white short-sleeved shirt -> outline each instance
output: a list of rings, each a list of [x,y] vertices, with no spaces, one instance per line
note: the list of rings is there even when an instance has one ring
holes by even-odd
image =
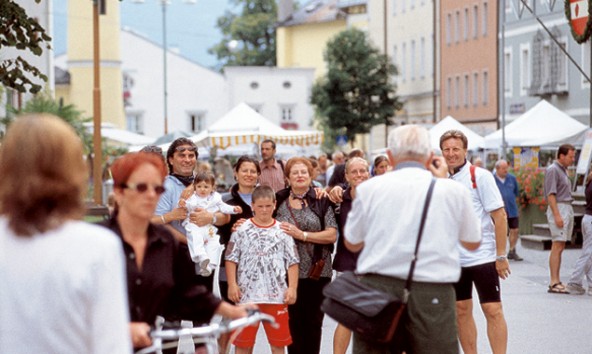
[[[359,186],[345,226],[344,235],[349,242],[356,244],[364,241],[364,247],[358,259],[357,271],[361,273],[375,273],[403,279],[407,278],[417,238],[421,215],[432,174],[418,163],[409,162],[399,164],[395,171],[370,179]],[[460,271],[458,241],[475,242],[480,241],[479,223],[471,204],[470,193],[459,184],[447,179],[437,179],[434,189],[419,250],[418,259],[413,280],[422,282],[451,283],[458,282]]]
[[[460,171],[451,176],[451,179],[459,182],[466,188],[471,191],[472,203],[475,212],[479,218],[481,223],[481,231],[482,239],[481,244],[477,250],[469,251],[461,247],[461,266],[467,267],[496,261],[496,249],[495,226],[491,217],[490,213],[496,210],[504,207],[503,200],[492,173],[482,168],[475,168],[475,177],[477,188],[473,188],[470,172],[471,163],[467,161]]]
[[[237,282],[241,292],[240,303],[282,304],[284,299],[284,294],[288,286],[286,280],[288,267],[299,263],[298,253],[293,238],[283,232],[280,227],[280,223],[276,221],[273,225],[266,227],[257,226],[250,218],[232,235],[225,254],[225,260],[237,263]]]
[[[125,271],[121,241],[110,231],[102,227],[77,221],[67,222],[58,229],[29,237],[18,237],[8,228],[6,217],[0,217],[0,353],[48,353],[52,354],[85,353],[132,353],[129,331],[129,315],[125,279]]]

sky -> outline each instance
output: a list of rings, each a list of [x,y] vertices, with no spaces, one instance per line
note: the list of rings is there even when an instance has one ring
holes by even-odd
[[[182,55],[206,67],[214,67],[217,63],[215,56],[208,54],[206,50],[219,42],[222,36],[220,30],[215,26],[217,18],[223,15],[226,9],[236,13],[238,11],[230,4],[230,0],[195,0],[195,4],[189,4],[184,0],[168,0],[169,4],[166,9],[167,19],[167,43],[169,48],[178,48]],[[163,35],[162,26],[162,9],[161,0],[143,0],[143,3],[138,3],[138,0],[121,0],[120,4],[121,20],[121,26],[130,28],[146,36],[156,43],[161,44]],[[57,55],[67,52],[67,23],[68,17],[73,15],[67,13],[67,0],[53,0],[54,24],[54,37],[53,46]],[[91,0],[70,0],[74,1],[86,1],[91,2]]]

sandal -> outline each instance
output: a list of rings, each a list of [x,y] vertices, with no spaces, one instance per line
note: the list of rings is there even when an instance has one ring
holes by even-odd
[[[548,293],[561,294],[569,294],[569,292],[561,282],[559,282],[549,286],[548,291]]]

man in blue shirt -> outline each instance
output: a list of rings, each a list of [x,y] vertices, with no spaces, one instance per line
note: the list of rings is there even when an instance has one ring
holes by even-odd
[[[507,257],[509,260],[520,261],[524,260],[516,252],[515,248],[519,237],[519,214],[516,199],[519,195],[519,189],[516,177],[508,173],[508,162],[500,158],[495,165],[495,180],[503,199],[507,216],[507,220],[509,232],[509,241],[510,245]]]

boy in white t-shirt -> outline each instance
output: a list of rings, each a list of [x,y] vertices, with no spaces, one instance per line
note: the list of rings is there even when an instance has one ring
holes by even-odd
[[[200,226],[190,222],[189,217],[190,213],[198,208],[202,208],[209,212],[213,213],[219,211],[225,214],[235,214],[243,212],[241,206],[231,206],[223,202],[219,193],[214,190],[215,184],[215,178],[213,174],[209,172],[198,172],[193,181],[194,192],[185,202],[181,201],[180,205],[184,204],[187,209],[188,213],[183,225],[187,233],[188,246],[192,260],[198,265],[200,269],[199,273],[203,276],[209,276],[219,263],[222,246],[219,241],[219,236],[217,232],[217,228],[212,224]]]
[[[299,257],[293,238],[281,231],[280,224],[272,216],[276,206],[275,194],[272,188],[268,186],[257,186],[252,195],[252,209],[254,217],[242,224],[237,231],[232,234],[225,256],[225,262],[228,281],[228,298],[235,303],[253,303],[258,304],[259,310],[274,317],[278,326],[274,328],[266,322],[264,326],[273,354],[283,354],[286,346],[292,343],[288,322],[288,305],[295,303],[297,290]],[[236,354],[249,354],[254,346],[258,325],[245,328],[232,343],[236,346]]]

